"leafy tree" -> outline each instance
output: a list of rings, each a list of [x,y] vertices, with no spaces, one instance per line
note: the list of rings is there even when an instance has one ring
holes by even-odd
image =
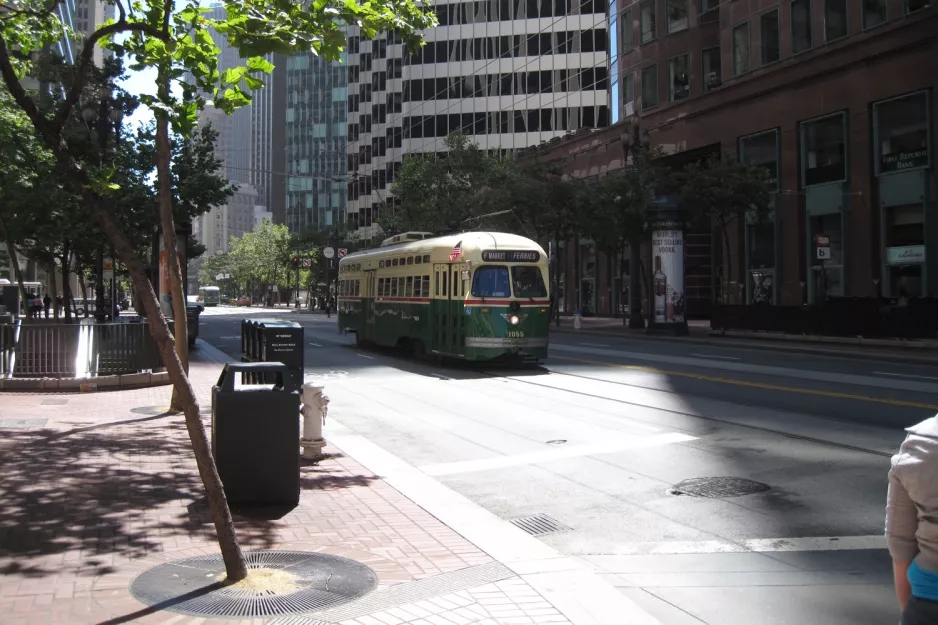
[[[82,96],[82,88],[92,68],[95,46],[102,42],[120,56],[132,58],[135,70],[151,67],[157,70],[157,95],[143,99],[156,116],[156,154],[160,216],[166,250],[176,250],[172,202],[170,124],[184,137],[194,128],[203,93],[212,94],[215,106],[228,113],[250,102],[249,91],[263,86],[256,75],[273,69],[263,58],[264,54],[313,51],[327,60],[338,60],[345,43],[342,26],[356,24],[367,39],[381,30],[395,29],[410,48],[420,44],[420,31],[436,24],[434,17],[411,0],[391,0],[291,3],[263,0],[228,0],[225,19],[213,20],[204,17],[206,10],[189,1],[180,9],[174,0],[113,0],[119,17],[85,37],[74,77],[64,84],[65,100],[54,110],[45,110],[27,94],[19,80],[35,68],[28,52],[50,49],[62,34],[73,34],[58,18],[57,1],[21,0],[0,14],[0,75],[17,104],[26,112],[71,188],[82,196],[83,203],[129,270],[147,314],[150,331],[158,345],[184,415],[202,480],[205,487],[230,582],[246,578],[247,569],[204,429],[195,395],[186,374],[185,306],[180,268],[174,253],[169,254],[177,337],[175,344],[133,244],[108,205],[108,196],[116,187],[106,167],[88,168],[69,148],[62,131]],[[247,59],[246,66],[227,70],[222,76],[218,70],[218,51],[209,30],[220,32]],[[172,83],[180,85],[183,97],[173,96]],[[183,81],[187,73],[194,78],[194,85]],[[128,37],[118,44],[117,35]]]
[[[618,255],[624,265],[624,252],[628,249],[639,250],[645,229],[646,210],[662,187],[668,185],[668,173],[660,163],[658,152],[647,148],[636,148],[632,153],[631,163],[621,170],[607,174],[599,182],[597,192],[587,204],[588,209],[584,213],[584,233],[594,241],[599,249],[611,256]],[[630,266],[629,272],[640,272],[639,266]],[[636,293],[629,297],[634,307]],[[627,323],[624,315],[623,324]]]
[[[497,155],[482,151],[465,136],[459,133],[452,133],[443,140],[447,151],[440,154],[406,156],[391,190],[399,203],[399,207],[381,212],[378,222],[385,232],[426,231],[437,233],[463,229],[468,221],[504,209],[509,196],[507,189],[513,171],[508,161]]]
[[[688,211],[692,219],[702,218],[719,227],[722,236],[723,256],[725,262],[723,293],[724,304],[728,301],[728,286],[731,276],[735,276],[739,284],[745,283],[741,258],[733,267],[729,234],[730,227],[736,223],[741,239],[748,214],[752,215],[756,222],[763,222],[768,218],[771,195],[770,175],[765,168],[742,163],[732,154],[727,153],[723,157],[713,156],[705,161],[691,164],[683,171],[674,173],[674,180],[683,205]],[[736,248],[742,250],[744,246],[740,245]]]
[[[248,285],[252,293],[259,294],[267,301],[272,301],[272,286],[286,286],[292,266],[291,262],[292,252],[290,232],[285,224],[274,224],[266,219],[251,232],[246,233],[240,238],[232,237],[230,244],[230,262],[239,283]]]

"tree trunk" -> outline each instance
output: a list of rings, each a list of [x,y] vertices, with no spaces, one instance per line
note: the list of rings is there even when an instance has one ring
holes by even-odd
[[[188,373],[188,345],[186,307],[185,299],[183,295],[181,268],[178,260],[173,212],[170,161],[171,156],[169,136],[169,121],[163,116],[157,119],[156,146],[157,173],[158,179],[158,203],[160,220],[163,233],[164,248],[167,256],[173,312],[176,349],[184,370]],[[177,402],[174,394],[173,408],[178,409],[182,406]]]
[[[82,268],[76,259],[76,273],[78,277],[81,290],[81,304],[85,318],[89,318],[89,309],[87,293],[87,287],[82,269]],[[76,317],[78,314],[76,310]]]
[[[56,321],[59,319],[59,313],[57,303],[57,298],[58,288],[57,288],[55,256],[53,252],[50,252],[49,272],[50,276],[50,291],[49,296],[52,301],[53,317]]]
[[[71,321],[72,315],[73,297],[70,288],[70,246],[67,240],[63,244],[63,250],[60,259],[62,264],[63,298],[63,306],[66,323]]]
[[[629,267],[629,302],[630,310],[628,328],[637,329],[641,329],[645,328],[645,322],[642,313],[642,280],[644,276],[641,270],[641,235],[636,235],[631,238],[629,245],[630,256]]]
[[[26,313],[23,323],[29,323],[30,320],[28,295],[25,288],[25,281],[19,266],[18,257],[15,247],[6,227],[5,222],[0,215],[0,233],[6,245],[7,249],[17,282],[19,286],[24,309]],[[10,311],[15,315],[19,315],[20,311]]]
[[[731,295],[729,292],[729,287],[732,276],[732,260],[730,254],[730,245],[727,230],[727,224],[722,218],[719,222],[722,235],[724,252],[724,281],[723,298],[724,304],[731,304]]]
[[[0,69],[4,82],[19,106],[24,109],[46,144],[56,157],[59,168],[77,192],[81,193],[86,207],[113,244],[118,256],[127,267],[134,283],[147,287],[138,289],[144,293],[143,303],[150,332],[157,345],[171,381],[183,404],[186,424],[200,476],[205,488],[228,579],[233,583],[247,578],[247,566],[239,545],[225,494],[211,451],[197,401],[181,361],[176,353],[173,339],[165,319],[161,313],[157,297],[148,281],[144,266],[137,257],[130,241],[93,191],[88,175],[71,156],[61,135],[52,129],[20,84],[11,67],[5,41],[0,36]]]

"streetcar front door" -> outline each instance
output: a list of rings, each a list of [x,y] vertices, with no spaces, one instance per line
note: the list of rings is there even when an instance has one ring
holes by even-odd
[[[363,299],[362,322],[359,330],[362,334],[360,338],[364,340],[374,340],[375,336],[375,305],[377,286],[376,270],[365,271],[365,285],[366,289]]]
[[[462,355],[464,351],[464,330],[465,324],[463,300],[463,287],[459,266],[450,264],[435,264],[434,269],[434,282],[431,307],[433,311],[431,324],[433,341],[432,349],[437,352],[454,355]]]

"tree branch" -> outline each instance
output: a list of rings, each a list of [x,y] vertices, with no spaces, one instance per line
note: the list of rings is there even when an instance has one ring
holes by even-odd
[[[50,133],[48,121],[42,113],[36,103],[28,94],[16,75],[10,57],[6,41],[0,33],[0,74],[10,93],[16,102],[26,113],[35,127],[50,145],[55,145],[58,141],[58,133]]]
[[[85,41],[80,57],[78,71],[62,106],[51,123],[51,129],[56,135],[60,134],[62,129],[72,110],[79,99],[87,77],[88,69],[93,61],[94,47],[103,38],[112,35],[125,32],[140,32],[164,41],[169,38],[158,30],[145,23],[131,23],[121,20],[121,21],[102,27],[90,35]]]

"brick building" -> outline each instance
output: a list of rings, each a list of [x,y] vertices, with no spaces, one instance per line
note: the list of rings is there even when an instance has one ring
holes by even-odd
[[[630,123],[638,123],[652,145],[661,146],[675,165],[714,153],[736,152],[742,160],[768,168],[776,182],[773,216],[768,225],[739,224],[727,250],[708,224],[698,224],[686,236],[686,285],[688,315],[705,317],[712,301],[812,304],[823,295],[857,297],[938,296],[938,226],[932,132],[938,82],[938,10],[930,0],[641,0],[622,7],[612,0],[609,12],[621,26],[608,29],[617,39],[609,45],[611,116],[616,123],[605,129],[572,135],[538,149],[536,159],[560,162],[569,174],[584,178],[623,167],[623,143]],[[618,260],[605,258],[586,241],[566,247],[565,289],[559,299],[570,312],[579,296],[582,307],[598,315],[612,314],[623,300]],[[817,238],[827,247],[818,259]]]

